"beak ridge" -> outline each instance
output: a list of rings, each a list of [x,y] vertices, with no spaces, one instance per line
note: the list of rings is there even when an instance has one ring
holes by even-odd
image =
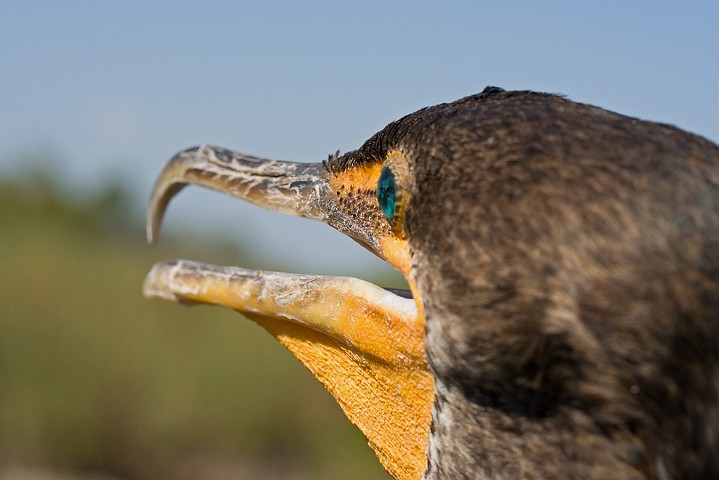
[[[153,188],[148,211],[147,238],[149,243],[154,243],[158,235],[163,216],[170,200],[187,184],[197,184],[244,200],[259,206],[291,215],[301,216],[327,222],[330,215],[327,206],[327,194],[329,189],[325,176],[324,166],[320,163],[299,163],[264,159],[217,147],[204,145],[183,151],[173,157],[160,174]]]

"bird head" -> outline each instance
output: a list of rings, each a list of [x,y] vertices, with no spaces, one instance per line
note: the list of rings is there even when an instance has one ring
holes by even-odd
[[[161,172],[151,196],[147,237],[154,242],[168,201],[187,184],[200,185],[276,211],[322,221],[352,238],[403,273],[411,291],[388,290],[356,278],[301,275],[208,265],[182,260],[155,264],[144,282],[145,295],[181,302],[213,304],[231,308],[260,324],[292,352],[329,390],[350,420],[359,427],[387,471],[398,479],[451,478],[472,472],[517,478],[632,478],[714,472],[712,446],[719,446],[719,430],[700,421],[718,424],[718,399],[719,223],[719,149],[710,142],[667,125],[644,122],[549,94],[504,91],[490,86],[477,95],[417,111],[389,124],[356,150],[313,164],[274,161],[206,145],[178,153]]]

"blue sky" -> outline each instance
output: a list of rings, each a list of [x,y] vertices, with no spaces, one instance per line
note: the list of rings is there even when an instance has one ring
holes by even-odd
[[[0,1],[0,175],[47,152],[55,153],[46,167],[82,189],[119,176],[131,182],[138,197],[145,198],[157,172],[176,151],[195,144],[212,143],[267,157],[303,161],[323,160],[331,151],[354,149],[388,122],[421,107],[455,99],[481,90],[486,85],[556,92],[632,116],[671,123],[719,142],[719,2],[509,2],[342,2],[338,1],[278,2]],[[345,252],[352,250],[351,263],[361,271],[378,267],[361,249],[322,226],[261,211],[194,188],[183,193],[170,208],[169,225],[195,224],[232,233],[239,241],[287,259],[289,265],[318,272],[346,273]],[[295,246],[308,252],[306,262],[283,251]]]

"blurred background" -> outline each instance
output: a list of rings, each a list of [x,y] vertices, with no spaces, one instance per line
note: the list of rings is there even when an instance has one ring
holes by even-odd
[[[490,2],[198,2],[0,1],[0,479],[234,479],[387,478],[363,438],[309,373],[260,328],[233,312],[207,307],[189,308],[141,298],[142,278],[154,261],[175,257],[276,270],[357,276],[386,285],[402,285],[398,275],[357,245],[319,223],[274,214],[198,188],[187,189],[172,203],[159,244],[149,248],[144,241],[144,209],[154,177],[176,151],[208,142],[269,158],[315,162],[338,150],[352,150],[390,121],[416,109],[478,92],[487,85],[554,92],[629,115],[672,124],[719,141],[719,4],[715,2]]]

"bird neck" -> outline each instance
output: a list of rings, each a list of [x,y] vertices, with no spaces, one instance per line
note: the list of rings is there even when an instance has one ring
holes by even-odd
[[[460,388],[444,382],[440,379],[436,381],[431,430],[428,452],[428,467],[422,479],[462,478],[470,471],[476,479],[520,479],[527,480],[553,478],[614,478],[641,479],[646,478],[638,467],[642,460],[636,438],[611,437],[595,430],[587,414],[568,409],[553,417],[532,417],[495,406],[488,406],[467,398]]]

